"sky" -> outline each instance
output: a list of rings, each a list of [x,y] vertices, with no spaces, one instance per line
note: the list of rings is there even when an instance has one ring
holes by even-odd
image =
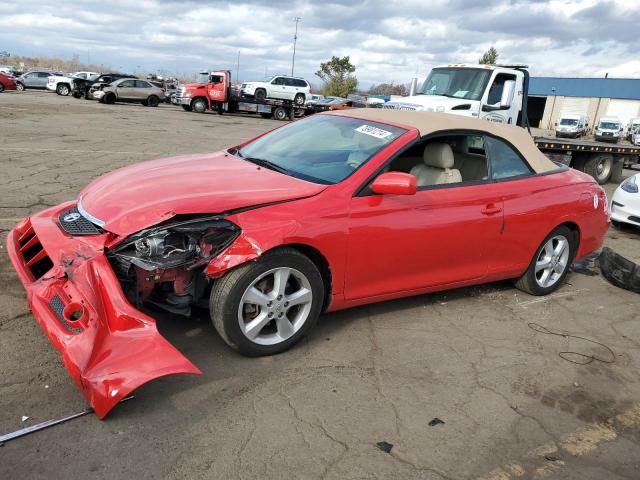
[[[238,56],[240,52],[239,80],[261,79],[265,74],[291,74],[295,17],[300,17],[294,73],[317,85],[322,82],[314,75],[320,63],[335,56],[350,56],[362,88],[383,82],[406,83],[413,77],[425,77],[433,66],[448,63],[476,63],[484,51],[494,45],[500,54],[499,63],[521,63],[529,65],[532,76],[578,76],[640,77],[640,57],[637,52],[640,29],[640,0],[343,0],[280,2],[262,0],[252,1],[72,0],[54,1],[30,0],[25,4],[11,0],[0,0],[0,49],[17,55],[70,57],[77,53],[82,60],[105,65],[121,71],[154,73],[168,71],[185,76],[207,68],[231,68],[235,80]]]

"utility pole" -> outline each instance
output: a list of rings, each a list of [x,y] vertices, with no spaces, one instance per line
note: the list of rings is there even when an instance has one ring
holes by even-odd
[[[295,58],[296,48],[297,36],[298,26],[298,22],[301,21],[301,17],[295,17],[294,22],[295,20],[295,30],[294,37],[293,50],[292,67],[291,76],[294,76]]]

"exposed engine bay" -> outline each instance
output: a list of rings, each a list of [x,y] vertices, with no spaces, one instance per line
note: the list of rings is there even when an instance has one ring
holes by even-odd
[[[226,248],[237,238],[241,231],[239,227],[220,216],[189,218],[178,216],[161,225],[143,230],[131,236],[106,254],[128,300],[139,309],[143,303],[148,303],[176,314],[191,315],[191,306],[204,297],[211,284],[202,271],[209,261]]]

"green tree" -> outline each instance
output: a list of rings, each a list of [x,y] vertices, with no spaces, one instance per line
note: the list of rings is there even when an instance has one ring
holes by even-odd
[[[356,90],[358,83],[357,78],[353,74],[357,68],[350,62],[349,56],[341,57],[332,56],[331,60],[320,64],[320,69],[316,72],[316,76],[323,80],[324,84],[321,90],[324,95],[329,96],[336,96],[345,97]]]
[[[483,54],[483,55],[479,60],[479,64],[485,64],[492,65],[496,64],[499,54],[496,49],[492,46]]]
[[[368,92],[369,94],[382,95],[400,95],[404,96],[408,94],[407,87],[403,84],[395,84],[393,82],[389,83],[382,83],[371,87]]]

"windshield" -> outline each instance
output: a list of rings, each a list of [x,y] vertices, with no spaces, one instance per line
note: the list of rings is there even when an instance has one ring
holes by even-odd
[[[568,119],[565,118],[561,119],[559,124],[561,125],[568,126],[575,126],[578,124],[578,120],[574,119]]]
[[[608,122],[604,121],[606,122],[600,122],[599,127],[601,129],[618,130],[619,128],[619,124],[614,122]]]
[[[280,171],[294,177],[320,184],[335,184],[345,179],[385,146],[407,131],[404,129],[372,121],[332,115],[317,115],[287,125],[271,132],[257,139],[253,142],[234,152],[238,156],[254,163],[272,164],[272,169]]]
[[[479,100],[482,96],[491,75],[491,70],[483,69],[457,68],[438,68],[432,70],[417,94],[430,95],[438,95],[471,100]]]

